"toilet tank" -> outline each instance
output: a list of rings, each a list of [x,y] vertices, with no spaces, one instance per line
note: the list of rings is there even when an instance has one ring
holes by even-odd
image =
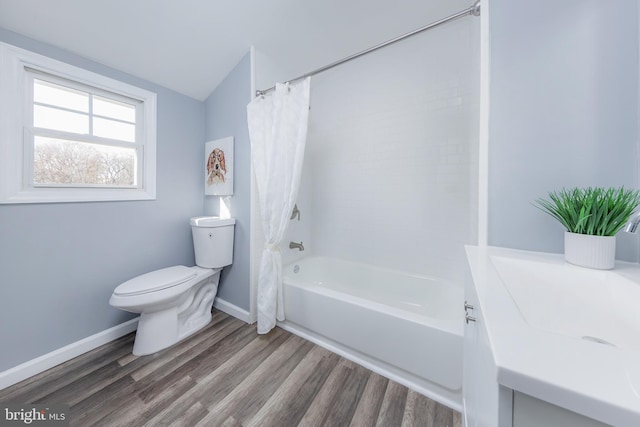
[[[201,267],[208,268],[220,268],[232,264],[233,258],[234,230],[235,218],[223,218],[211,216],[191,218],[190,223],[192,230],[193,239],[196,264]]]

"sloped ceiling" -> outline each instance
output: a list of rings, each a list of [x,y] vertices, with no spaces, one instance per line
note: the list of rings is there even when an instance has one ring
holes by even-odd
[[[204,100],[253,45],[274,60],[295,62],[316,68],[422,26],[471,6],[471,0],[183,0],[0,0],[0,27],[55,46],[174,90],[198,100]]]

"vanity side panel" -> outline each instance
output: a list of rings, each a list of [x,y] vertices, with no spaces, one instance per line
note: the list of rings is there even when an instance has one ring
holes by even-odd
[[[541,426],[550,427],[607,427],[608,425],[568,410],[516,391],[514,392],[513,415],[513,427],[537,427]]]
[[[465,323],[464,333],[463,376],[463,416],[466,427],[512,427],[512,390],[499,385],[497,378],[497,370],[482,313],[482,308],[479,302],[471,274],[468,270],[465,280],[465,302],[473,307],[466,310],[469,321]]]

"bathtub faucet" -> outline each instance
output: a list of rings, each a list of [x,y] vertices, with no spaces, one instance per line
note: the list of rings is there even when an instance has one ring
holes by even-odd
[[[625,231],[631,233],[636,233],[637,231],[638,226],[640,223],[640,213],[637,213],[627,224],[625,228]]]
[[[289,248],[292,249],[297,249],[300,251],[304,251],[304,248],[302,240],[300,243],[290,242],[289,244]]]

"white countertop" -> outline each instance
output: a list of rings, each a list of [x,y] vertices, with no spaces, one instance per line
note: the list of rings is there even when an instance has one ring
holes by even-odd
[[[492,257],[510,258],[533,261],[560,267],[571,274],[573,268],[580,274],[585,274],[585,269],[565,263],[563,255],[521,251],[503,248],[467,246],[466,250],[480,307],[497,368],[498,382],[502,385],[605,423],[617,426],[640,426],[640,352],[635,348],[619,348],[549,331],[536,326],[526,320],[492,261]],[[631,263],[617,262],[616,267],[612,272],[630,279],[640,287],[640,265]],[[640,316],[640,300],[633,303],[637,311],[625,315]],[[594,274],[603,275],[601,271],[593,270]],[[584,310],[589,310],[589,304],[584,304]],[[586,311],[578,314],[582,316],[590,314]],[[551,303],[554,295],[549,295]]]

